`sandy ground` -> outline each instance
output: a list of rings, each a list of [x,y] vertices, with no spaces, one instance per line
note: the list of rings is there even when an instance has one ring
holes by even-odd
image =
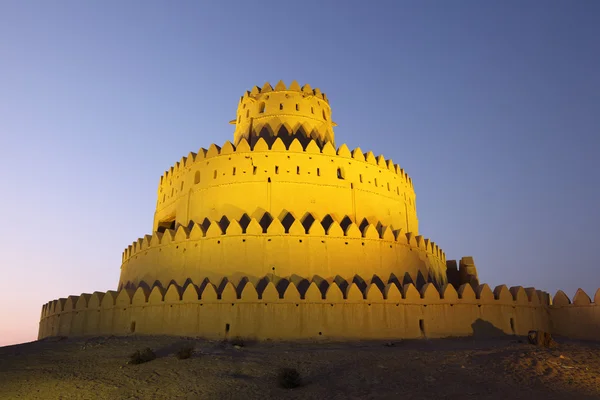
[[[279,343],[275,342],[247,343],[238,349],[230,343],[175,337],[98,337],[85,339],[52,339],[0,348],[0,399],[301,399],[600,399],[600,343],[570,341],[558,338],[559,347],[552,349],[538,348],[528,344],[524,338],[419,340],[415,341],[343,343]],[[278,370],[284,367],[296,368],[304,380],[303,386],[293,389],[280,389],[277,379]],[[152,348],[158,356],[155,360],[139,365],[128,365],[129,354],[146,347]],[[180,360],[173,354],[185,344],[192,344],[195,349],[192,358]]]

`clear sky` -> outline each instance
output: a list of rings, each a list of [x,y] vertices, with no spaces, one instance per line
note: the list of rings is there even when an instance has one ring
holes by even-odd
[[[321,88],[330,97],[337,141],[391,158],[408,172],[415,185],[421,233],[437,242],[450,260],[473,255],[483,283],[534,286],[553,294],[561,288],[571,297],[580,286],[591,296],[600,285],[599,241],[600,213],[600,85],[600,1],[565,1],[329,1],[37,1],[0,1],[0,220],[3,226],[0,244],[0,345],[35,340],[42,304],[55,298],[116,289],[122,250],[137,238],[150,233],[160,175],[188,152],[233,138],[232,124],[239,96],[256,84],[297,81]]]

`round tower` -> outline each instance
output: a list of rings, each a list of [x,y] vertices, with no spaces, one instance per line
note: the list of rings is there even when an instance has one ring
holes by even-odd
[[[304,147],[313,139],[320,148],[326,143],[330,143],[335,147],[333,127],[337,125],[331,120],[331,110],[327,96],[318,89],[313,89],[307,84],[302,87],[294,80],[288,88],[281,80],[273,89],[269,83],[265,83],[262,88],[254,87],[242,96],[239,103],[235,120],[229,122],[236,125],[234,135],[234,145],[238,144],[242,139],[246,139],[251,147],[262,137],[269,146],[279,137],[287,147],[296,138]]]

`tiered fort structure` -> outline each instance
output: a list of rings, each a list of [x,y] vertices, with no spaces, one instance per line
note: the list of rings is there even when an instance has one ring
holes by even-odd
[[[330,104],[326,94],[307,85],[300,87],[295,81],[288,87],[281,81],[273,88],[267,83],[244,94],[238,104],[233,141],[211,146],[182,158],[161,177],[152,234],[137,240],[123,252],[118,291],[98,292],[55,300],[43,306],[39,338],[56,335],[145,334],[173,334],[212,337],[240,336],[260,339],[433,337],[471,335],[480,331],[522,335],[531,329],[542,329],[592,339],[600,333],[599,290],[593,303],[583,291],[578,292],[572,305],[562,291],[552,300],[547,293],[530,288],[498,286],[493,291],[486,285],[480,285],[472,257],[449,261],[437,244],[419,234],[415,192],[411,179],[403,169],[389,159],[343,145],[336,148]],[[587,321],[585,328],[568,328],[569,321]],[[585,333],[594,326],[596,333]]]

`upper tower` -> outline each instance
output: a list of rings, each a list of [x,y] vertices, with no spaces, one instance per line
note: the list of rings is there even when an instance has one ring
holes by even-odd
[[[288,88],[281,80],[273,89],[267,81],[262,88],[254,86],[251,91],[247,91],[241,98],[238,106],[236,119],[229,122],[236,125],[234,133],[234,145],[237,145],[244,137],[252,147],[260,137],[264,138],[270,146],[278,136],[287,145],[297,138],[304,147],[312,138],[320,146],[328,142],[335,146],[333,127],[337,125],[331,120],[331,110],[327,96],[318,89],[313,89],[307,84],[302,87],[294,80]]]

